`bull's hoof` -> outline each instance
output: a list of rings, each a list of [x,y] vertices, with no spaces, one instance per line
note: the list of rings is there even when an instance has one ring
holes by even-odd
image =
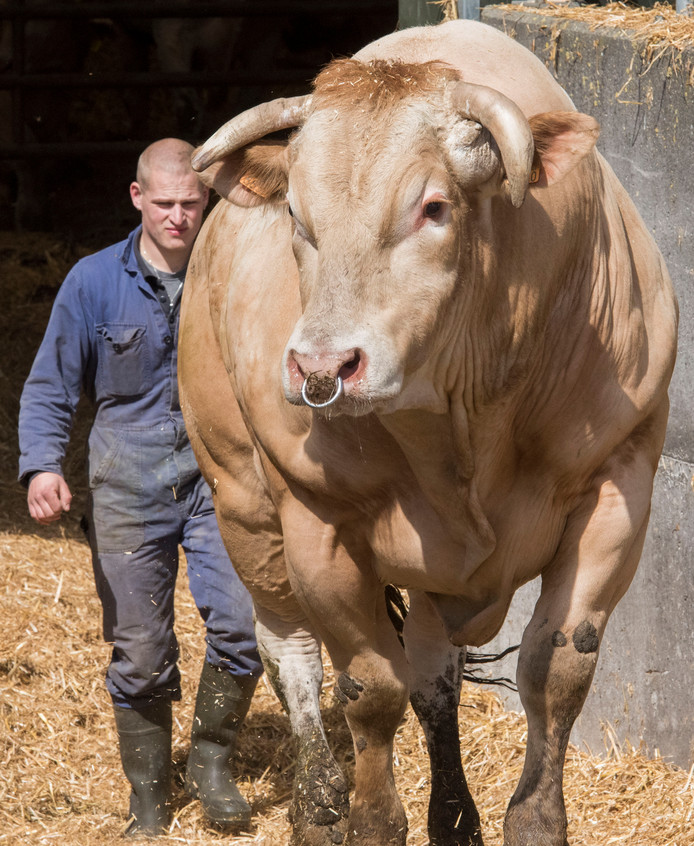
[[[548,802],[546,796],[536,800],[534,795],[523,801],[510,804],[504,823],[504,846],[569,846],[567,838],[567,821],[562,802],[558,805]]]
[[[429,825],[430,846],[484,846],[480,825],[469,824],[461,819],[444,829],[441,825]]]
[[[348,824],[348,835],[345,842],[346,846],[405,846],[407,837],[408,824],[404,810],[400,809],[400,813],[380,815],[376,813],[370,813],[368,817],[362,819],[360,814],[351,813]]]
[[[343,846],[345,843],[346,819],[338,825],[330,826],[310,826],[312,825],[300,826],[294,825],[290,842],[290,846]]]
[[[290,846],[340,846],[345,843],[347,824],[347,810],[342,814],[334,808],[322,809],[316,813],[314,808],[310,813],[306,815],[306,807],[301,803],[292,808],[290,815],[292,826],[292,835],[290,841]]]
[[[344,843],[349,809],[349,787],[333,756],[321,741],[306,744],[299,753],[294,784],[294,793],[290,816],[293,827],[291,846],[339,846]]]
[[[428,830],[431,846],[484,846],[479,815],[461,772],[459,781],[452,786],[441,779],[437,789],[432,788],[428,821]]]

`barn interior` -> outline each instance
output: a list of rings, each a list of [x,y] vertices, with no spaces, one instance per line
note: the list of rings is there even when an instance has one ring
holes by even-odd
[[[350,55],[367,42],[396,29],[398,12],[396,0],[306,2],[294,3],[277,0],[192,3],[182,0],[149,3],[60,0],[30,0],[0,6],[0,228],[22,231],[48,231],[92,243],[108,243],[110,233],[127,231],[135,220],[126,189],[134,173],[137,155],[150,141],[175,135],[197,145],[234,114],[267,99],[306,93],[312,78],[332,57]]]

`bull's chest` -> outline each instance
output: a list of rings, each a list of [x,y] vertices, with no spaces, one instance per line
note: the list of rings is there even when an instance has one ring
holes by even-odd
[[[475,616],[496,605],[502,618],[508,601],[518,586],[539,574],[556,550],[567,512],[554,497],[555,486],[535,468],[530,472],[500,473],[494,468],[467,479],[443,436],[430,439],[430,426],[418,449],[404,449],[401,441],[385,435],[377,421],[353,421],[340,419],[314,424],[310,434],[292,448],[275,449],[264,464],[266,476],[280,511],[286,557],[292,570],[315,582],[317,571],[337,579],[340,567],[356,563],[358,571],[371,570],[381,584],[461,598]]]
[[[566,513],[547,488],[519,477],[517,484],[506,490],[494,503],[472,499],[468,493],[449,487],[435,503],[418,486],[401,493],[375,515],[370,525],[368,542],[373,552],[374,569],[380,581],[409,589],[462,597],[480,612],[494,604],[500,604],[503,613],[514,591],[522,584],[538,575],[554,555],[560,539]]]

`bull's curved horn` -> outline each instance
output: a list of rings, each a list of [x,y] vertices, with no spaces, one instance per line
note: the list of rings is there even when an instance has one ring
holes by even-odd
[[[273,132],[300,125],[304,122],[311,103],[310,94],[291,98],[281,98],[256,106],[237,115],[215,132],[196,152],[192,160],[192,167],[198,172],[202,171],[218,160],[240,148]]]
[[[489,130],[499,148],[509,184],[511,202],[516,208],[522,205],[528,187],[534,152],[534,142],[528,121],[517,105],[503,94],[489,87],[460,81],[451,91],[451,105],[460,113],[466,117],[479,123]]]

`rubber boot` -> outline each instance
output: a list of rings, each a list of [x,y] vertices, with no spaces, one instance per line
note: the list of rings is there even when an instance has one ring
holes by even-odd
[[[248,711],[257,682],[255,678],[235,676],[206,662],[201,673],[191,734],[191,747],[186,770],[185,788],[189,795],[200,799],[204,814],[212,822],[226,830],[242,830],[250,825],[251,809],[239,791],[231,771],[230,762],[235,749],[238,732]]]
[[[125,836],[143,835],[156,836],[167,833],[170,821],[172,709],[170,700],[164,700],[141,710],[130,709],[114,706],[114,710],[122,763],[125,774],[132,788],[130,798],[130,821]]]

